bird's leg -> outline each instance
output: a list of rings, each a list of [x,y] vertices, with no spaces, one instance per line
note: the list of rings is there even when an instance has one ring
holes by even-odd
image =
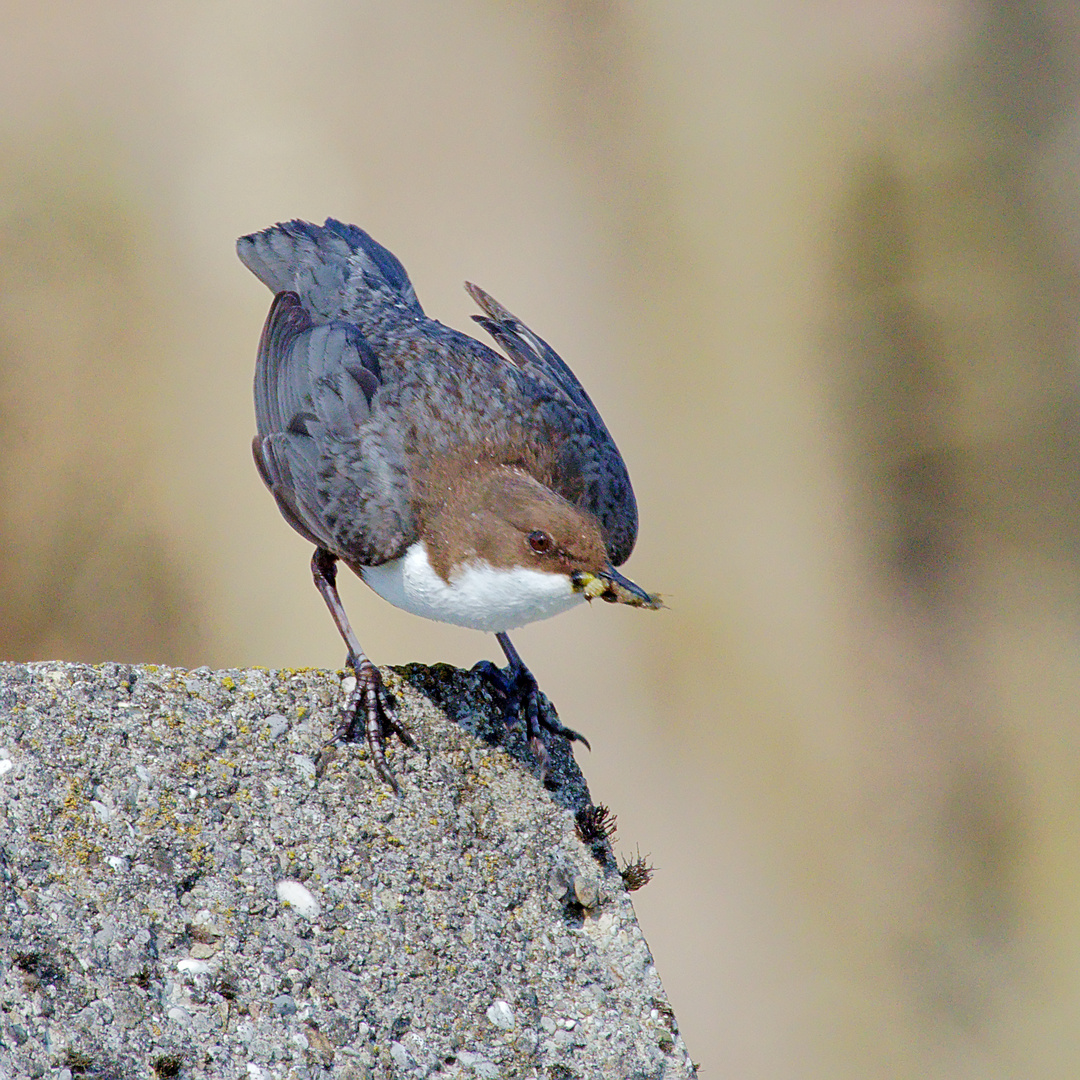
[[[366,739],[375,767],[380,776],[400,795],[399,786],[385,759],[384,748],[386,738],[393,732],[408,746],[415,747],[416,743],[411,735],[395,718],[392,700],[377,669],[365,655],[350,624],[336,587],[337,557],[323,547],[317,547],[310,562],[314,582],[323,598],[348,649],[347,662],[355,671],[356,685],[346,706],[346,721],[335,737],[349,741],[354,738],[362,716]]]
[[[542,773],[546,774],[549,758],[542,737],[542,728],[571,741],[581,741],[587,748],[591,748],[587,740],[579,733],[562,725],[552,707],[542,708],[540,692],[535,678],[526,666],[505,631],[495,635],[508,661],[507,667],[501,670],[488,660],[476,665],[475,669],[484,672],[495,684],[506,699],[506,719],[511,722],[520,716],[524,718],[528,741],[534,755],[540,763]]]

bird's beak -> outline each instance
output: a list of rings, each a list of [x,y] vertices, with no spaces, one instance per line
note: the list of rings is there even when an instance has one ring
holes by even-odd
[[[574,570],[571,575],[571,582],[575,591],[582,592],[589,601],[598,598],[611,603],[619,603],[651,609],[658,609],[664,606],[661,597],[657,594],[650,594],[634,583],[609,566],[596,573],[583,570]]]

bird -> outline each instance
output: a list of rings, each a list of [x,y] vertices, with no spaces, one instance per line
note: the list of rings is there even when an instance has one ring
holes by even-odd
[[[481,288],[465,283],[481,312],[472,316],[503,352],[425,315],[403,264],[361,228],[328,217],[321,226],[296,218],[237,239],[238,258],[274,295],[258,346],[254,382],[256,431],[251,447],[258,472],[288,524],[314,546],[311,574],[348,650],[347,663],[356,676],[338,736],[349,741],[363,732],[376,773],[399,794],[399,785],[385,758],[386,741],[395,733],[406,746],[415,746],[378,669],[362,650],[335,585],[339,560],[382,597],[405,612],[495,634],[508,666],[479,662],[504,701],[508,723],[520,719],[543,776],[549,763],[542,731],[590,745],[542,705],[538,684],[510,640],[507,632],[594,599],[646,609],[663,607],[662,600],[618,573],[637,541],[638,511],[627,468],[598,411],[570,368],[549,345]]]

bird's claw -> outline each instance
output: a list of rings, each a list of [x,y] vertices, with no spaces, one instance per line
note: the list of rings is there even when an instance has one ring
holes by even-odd
[[[523,718],[528,743],[541,768],[541,774],[546,775],[549,763],[549,755],[541,733],[546,730],[571,742],[580,741],[591,751],[590,743],[582,734],[561,724],[554,709],[541,692],[534,676],[525,666],[500,668],[490,661],[485,660],[475,664],[472,670],[488,678],[505,703],[504,719],[508,726]]]
[[[410,732],[396,719],[394,699],[386,687],[379,670],[366,658],[359,661],[350,660],[357,682],[346,703],[346,719],[336,734],[335,739],[347,742],[357,740],[361,727],[377,774],[400,795],[400,788],[385,758],[385,742],[392,735],[397,735],[403,744],[414,748],[416,743]]]

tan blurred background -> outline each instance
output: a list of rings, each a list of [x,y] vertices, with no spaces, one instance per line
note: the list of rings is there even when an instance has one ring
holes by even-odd
[[[336,668],[343,649],[307,573],[308,548],[282,521],[250,462],[252,358],[270,296],[234,257],[233,238],[285,218],[337,216],[364,226],[402,258],[430,315],[469,329],[465,277],[483,285],[556,346],[597,401],[635,477],[643,531],[627,572],[671,601],[658,616],[594,606],[514,635],[545,691],[596,749],[582,758],[595,796],[619,814],[621,850],[649,852],[661,871],[635,903],[694,1057],[711,1077],[1076,1077],[1080,1067],[1080,15],[1077,4],[905,0],[654,3],[347,2],[9,3],[0,32],[0,656]],[[404,616],[350,580],[344,596],[367,649],[378,663],[497,658],[493,639]]]

